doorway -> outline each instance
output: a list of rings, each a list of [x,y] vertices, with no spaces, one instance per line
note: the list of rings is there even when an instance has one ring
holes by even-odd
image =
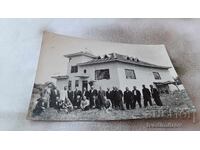
[[[88,91],[88,81],[87,80],[83,80],[82,83],[82,92],[85,87]]]

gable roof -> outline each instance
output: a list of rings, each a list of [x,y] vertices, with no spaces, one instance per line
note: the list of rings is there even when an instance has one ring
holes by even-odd
[[[93,58],[95,58],[97,57],[89,52],[85,51],[81,51],[76,53],[64,55],[64,57],[71,58],[72,57],[81,56],[85,56]]]
[[[146,67],[152,68],[167,69],[171,68],[172,67],[165,66],[161,66],[149,63],[142,61],[137,58],[134,58],[127,56],[115,53],[111,53],[110,55],[109,53],[110,57],[106,55],[103,58],[97,57],[92,60],[87,62],[77,64],[80,66],[92,65],[106,63],[114,62],[118,62],[130,64]]]

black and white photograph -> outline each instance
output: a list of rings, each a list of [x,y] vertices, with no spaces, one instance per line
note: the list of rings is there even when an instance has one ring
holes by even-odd
[[[104,0],[98,1],[94,0],[52,1],[27,0],[11,1],[1,1],[0,10],[0,52],[0,133],[1,149],[9,149],[32,150],[43,149],[54,150],[66,148],[72,150],[114,149],[113,150],[133,149],[145,150],[198,149],[199,145],[199,135],[196,131],[200,130],[200,81],[199,77],[200,67],[200,35],[199,2],[194,0],[175,1],[171,0],[165,1],[155,0],[151,1],[145,0],[132,0],[124,1]]]
[[[193,113],[195,109],[182,83],[175,70],[167,52],[165,45],[153,45],[131,44],[92,40],[61,35],[45,31],[43,37],[37,71],[32,93],[27,119],[36,120],[68,121],[85,120],[89,121],[102,120],[114,120],[137,119],[179,117],[184,117]]]

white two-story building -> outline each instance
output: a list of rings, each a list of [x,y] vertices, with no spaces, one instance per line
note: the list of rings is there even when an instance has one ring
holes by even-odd
[[[69,59],[68,65],[66,69],[68,74],[59,76],[53,76],[56,80],[56,84],[59,90],[64,89],[64,86],[71,87],[73,91],[76,86],[81,91],[85,86],[88,90],[91,83],[98,89],[101,86],[105,90],[114,86],[115,86],[122,90],[125,90],[125,86],[132,90],[133,86],[137,86],[140,91],[142,88],[142,84],[145,84],[148,88],[150,84],[154,84],[161,92],[165,92],[169,91],[169,84],[173,84],[174,81],[168,69],[171,68],[166,66],[161,66],[145,62],[136,58],[115,53],[108,54],[103,57],[94,56],[94,55],[88,52],[81,52],[65,55],[64,56]]]

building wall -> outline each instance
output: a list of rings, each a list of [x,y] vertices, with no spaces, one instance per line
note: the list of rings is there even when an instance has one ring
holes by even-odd
[[[150,68],[139,66],[129,64],[112,62],[110,63],[104,63],[95,65],[83,66],[78,66],[78,72],[76,73],[71,73],[71,66],[76,65],[79,63],[86,62],[92,59],[89,57],[83,56],[79,56],[77,57],[73,57],[69,63],[68,66],[67,70],[69,78],[68,80],[59,80],[57,81],[57,85],[59,89],[63,89],[63,87],[68,85],[68,81],[71,80],[72,84],[72,90],[76,89],[75,88],[75,80],[79,80],[79,84],[78,89],[82,91],[82,81],[85,80],[90,81],[94,81],[95,79],[95,70],[105,69],[109,69],[110,77],[110,79],[106,79],[98,80],[95,81],[94,85],[96,89],[99,89],[100,85],[105,91],[107,88],[113,88],[111,87],[116,86],[122,90],[125,90],[125,87],[129,87],[130,90],[132,90],[134,85],[135,86],[140,90],[142,90],[142,84],[145,84],[149,89],[149,85],[154,83],[152,82],[158,82],[173,81],[173,79],[170,73],[167,69],[162,69]],[[134,70],[136,75],[136,79],[126,79],[125,73],[125,69],[132,69]],[[161,76],[161,80],[156,80],[154,77],[153,72],[159,72],[160,76]],[[75,77],[78,75],[88,75],[89,77],[90,78],[85,78]],[[86,69],[86,73],[84,73],[84,69]]]
[[[94,85],[96,89],[100,89],[99,88],[101,85],[102,89],[107,90],[107,88],[113,88],[111,87],[115,86],[119,87],[120,86],[119,81],[119,79],[117,67],[118,67],[116,63],[104,63],[106,64],[102,64],[86,66],[81,67],[80,71],[81,70],[83,71],[85,68],[87,71],[87,73],[90,77],[86,80],[91,81],[95,80],[95,70],[105,69],[109,69],[110,77],[110,79],[106,79],[98,80],[95,81]]]
[[[79,63],[81,63],[89,61],[93,58],[85,56],[84,56],[75,56],[77,57],[73,57],[68,64],[68,65],[66,69],[67,69],[67,74],[69,77],[68,82],[67,80],[67,85],[69,80],[72,82],[72,90],[76,89],[75,88],[75,80],[79,80],[79,86],[77,88],[80,90],[82,90],[82,79],[79,78],[81,77],[75,77],[81,73],[83,73],[83,69],[79,66],[78,67],[78,72],[76,73],[71,73],[71,66],[74,66],[78,64]]]
[[[92,60],[92,58],[91,57],[83,56],[76,56],[72,58],[71,59],[69,63],[68,62],[67,70],[67,74],[70,75],[71,73],[71,66],[74,66],[78,64],[79,63],[87,62],[88,61]]]
[[[67,80],[68,81],[67,79],[57,79],[56,81],[56,85],[58,89],[59,90],[63,90],[65,86],[69,85],[68,84]]]
[[[153,82],[158,82],[173,81],[173,79],[169,71],[170,70],[165,69],[161,69],[151,68],[144,67],[133,65],[121,63],[118,63],[118,73],[120,77],[120,87],[123,91],[124,90],[126,86],[127,87],[132,90],[133,88],[133,86],[138,86],[136,87],[140,90],[142,90],[142,84],[145,84],[148,89],[149,87],[150,86],[148,85],[153,84]],[[136,79],[126,79],[125,73],[125,69],[133,69],[135,71]],[[158,72],[160,74],[161,78],[161,80],[156,80],[154,77],[153,72]]]
[[[87,80],[89,84],[89,81],[94,81],[95,79],[95,70],[105,69],[109,69],[110,77],[110,79],[108,79],[96,80],[94,83],[94,87],[98,90],[101,85],[102,89],[107,90],[107,88],[111,88],[114,86],[120,87],[119,80],[119,79],[117,67],[118,67],[116,63],[109,63],[105,64],[102,64],[86,66],[79,66],[78,71],[77,73],[71,73],[69,70],[68,76],[69,74],[69,79],[61,80],[57,80],[57,83],[56,83],[59,90],[64,88],[64,86],[68,86],[68,82],[71,81],[72,83],[72,90],[76,89],[75,88],[75,80],[79,80],[79,85],[77,88],[80,90],[82,90],[82,82],[83,80]],[[89,76],[89,78],[84,78],[76,77],[76,75],[80,75],[80,74],[84,75],[84,71],[85,68],[87,72],[85,74]],[[88,84],[88,88],[89,90],[89,86]],[[74,63],[73,65],[75,65]]]

